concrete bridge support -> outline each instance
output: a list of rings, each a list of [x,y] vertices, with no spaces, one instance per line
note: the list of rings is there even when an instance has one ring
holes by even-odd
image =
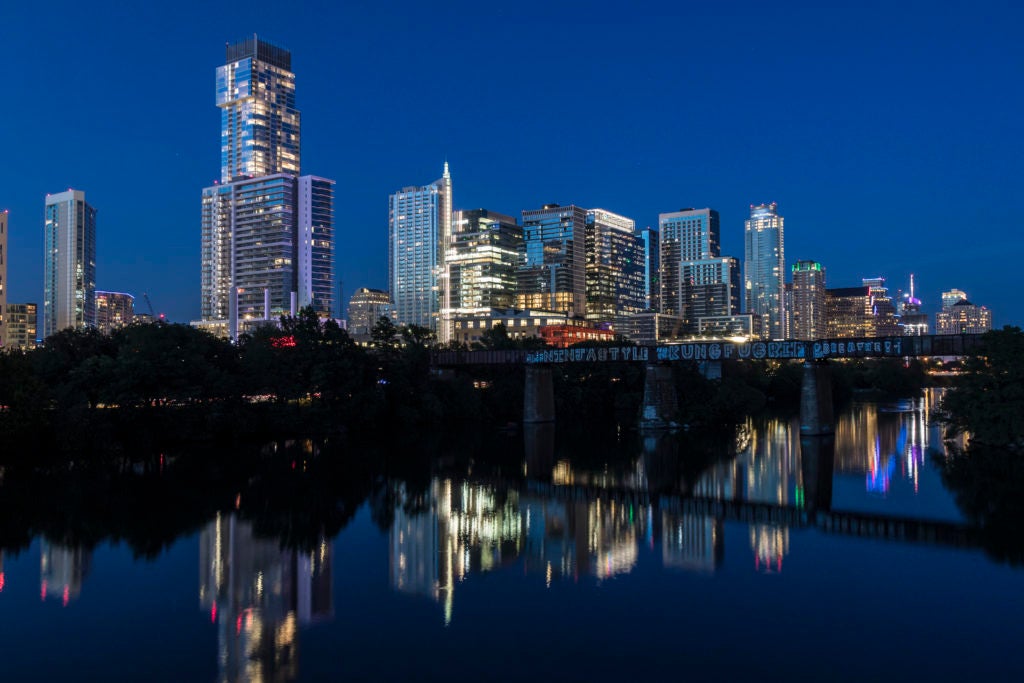
[[[555,462],[554,456],[555,450],[555,435],[556,425],[552,422],[545,423],[523,424],[523,432],[525,467],[524,473],[529,479],[550,480]]]
[[[523,420],[524,424],[533,424],[555,422],[555,410],[551,367],[527,366],[525,370],[524,408]]]
[[[639,425],[640,429],[666,429],[678,426],[678,401],[672,374],[671,366],[648,363],[646,367],[646,372],[643,402],[641,406]]]
[[[830,369],[827,361],[807,361],[804,365],[800,405],[800,430],[801,436],[811,436],[834,434],[834,421]]]

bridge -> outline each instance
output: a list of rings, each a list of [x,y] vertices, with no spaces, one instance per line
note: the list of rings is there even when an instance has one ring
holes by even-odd
[[[972,355],[982,346],[980,334],[858,338],[737,342],[727,341],[700,341],[648,346],[624,345],[579,345],[563,349],[523,350],[432,351],[431,366],[440,369],[491,366],[525,366],[524,423],[554,422],[555,416],[551,369],[560,366],[617,363],[645,363],[646,377],[640,424],[643,429],[674,428],[678,404],[670,370],[673,363],[696,363],[708,379],[720,379],[724,362],[747,361],[804,361],[804,371],[801,396],[801,435],[831,434],[834,430],[829,361],[866,358],[900,358]]]

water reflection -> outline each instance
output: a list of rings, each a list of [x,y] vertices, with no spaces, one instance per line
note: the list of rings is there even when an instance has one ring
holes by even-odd
[[[92,552],[80,547],[68,547],[43,540],[40,544],[40,596],[43,601],[50,599],[60,600],[63,606],[67,606],[73,600],[78,598],[81,592],[83,583],[91,568],[92,560]]]
[[[201,606],[209,612],[211,621],[218,625],[218,682],[244,681],[253,683],[294,680],[298,674],[298,628],[333,616],[332,572],[333,543],[323,540],[319,547],[307,552],[282,549],[277,540],[255,537],[251,524],[231,513],[218,515],[200,534],[199,598]]]

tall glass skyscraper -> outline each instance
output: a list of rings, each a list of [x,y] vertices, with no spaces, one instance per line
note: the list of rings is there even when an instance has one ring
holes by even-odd
[[[218,327],[233,339],[248,326],[246,321],[272,320],[310,306],[323,318],[335,316],[333,180],[310,175],[299,176],[299,113],[295,106],[295,81],[290,52],[254,37],[226,47],[226,64],[217,69],[217,104],[222,114],[222,183],[202,190],[202,320]]]
[[[614,324],[645,309],[644,262],[644,247],[642,238],[635,234],[635,220],[601,209],[590,209],[586,215],[586,319],[595,326]]]
[[[388,280],[398,323],[404,325],[415,324],[437,332],[439,340],[446,341],[448,336],[447,324],[441,324],[440,315],[441,303],[449,299],[450,289],[445,263],[445,255],[452,236],[452,184],[447,162],[445,162],[442,178],[422,187],[408,186],[389,196]]]
[[[453,234],[446,258],[450,289],[447,307],[452,315],[486,315],[493,309],[508,309],[514,306],[516,287],[516,271],[523,243],[523,230],[512,217],[484,209],[455,211],[453,222]]]
[[[43,339],[65,328],[95,327],[96,251],[96,209],[87,203],[83,191],[69,190],[46,196],[44,235],[44,312]]]
[[[561,312],[569,316],[584,317],[586,313],[586,209],[573,205],[547,204],[542,209],[522,211],[525,249],[517,277],[518,288],[517,308]]]
[[[819,262],[808,260],[799,260],[792,268],[792,292],[790,316],[790,336],[795,339],[806,340],[816,340],[826,336],[826,270]]]
[[[216,70],[216,102],[221,111],[221,183],[238,179],[283,173],[298,175],[300,167],[300,114],[295,105],[295,76],[291,69],[291,53],[254,36],[226,47],[226,63]]]
[[[746,298],[746,312],[760,318],[761,337],[772,339],[782,339],[785,332],[783,295],[785,272],[784,239],[784,218],[777,213],[777,203],[750,205],[750,219],[745,221],[744,283]]]
[[[639,232],[644,246],[644,270],[645,304],[647,309],[651,311],[660,311],[660,297],[661,291],[659,230],[648,227]]]

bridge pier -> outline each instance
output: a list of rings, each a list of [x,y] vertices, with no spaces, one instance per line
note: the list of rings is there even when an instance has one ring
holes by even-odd
[[[525,368],[525,378],[523,424],[547,423],[555,421],[555,411],[552,374],[552,368],[529,365]]]
[[[646,366],[644,394],[640,415],[639,424],[640,429],[670,429],[678,426],[678,403],[671,366],[648,363]]]
[[[525,467],[524,474],[531,479],[550,480],[554,464],[555,442],[555,424],[551,422],[543,423],[524,424],[523,432]]]
[[[802,436],[800,440],[801,458],[801,472],[803,483],[803,495],[806,509],[811,512],[826,512],[831,510],[832,502],[835,444],[833,435],[823,435],[819,436]]]
[[[808,361],[804,363],[800,405],[800,436],[826,435],[834,433],[834,420],[830,369],[827,361]]]

